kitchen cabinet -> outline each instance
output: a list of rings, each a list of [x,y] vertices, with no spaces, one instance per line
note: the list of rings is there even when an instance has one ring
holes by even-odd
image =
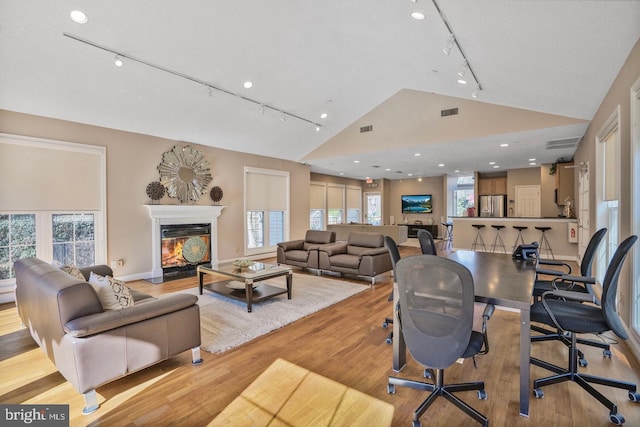
[[[507,194],[507,177],[494,177],[492,178],[480,178],[478,181],[478,195],[503,195]]]
[[[435,240],[438,236],[438,225],[434,224],[407,224],[408,230],[408,237],[413,238],[417,238],[417,234],[420,229],[424,229],[430,232]]]
[[[573,163],[557,163],[556,168],[556,204],[559,206],[564,206],[566,198],[570,197],[573,201],[574,197],[574,173],[575,169],[572,167],[567,168],[566,166],[573,166]]]

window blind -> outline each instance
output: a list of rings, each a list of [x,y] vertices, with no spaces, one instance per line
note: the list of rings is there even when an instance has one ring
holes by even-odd
[[[284,211],[288,209],[289,177],[289,172],[276,171],[261,169],[245,168],[245,183],[246,205],[247,210],[280,210]]]

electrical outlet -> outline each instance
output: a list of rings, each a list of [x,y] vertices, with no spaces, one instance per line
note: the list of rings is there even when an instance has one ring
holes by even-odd
[[[116,260],[112,260],[110,264],[111,269],[116,269],[117,267],[118,261]]]
[[[120,259],[118,260],[117,261],[117,267],[119,268],[123,267],[124,263],[124,260]]]

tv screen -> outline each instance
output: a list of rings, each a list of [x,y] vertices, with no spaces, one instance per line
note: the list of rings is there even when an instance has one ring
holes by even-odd
[[[421,214],[432,213],[432,195],[428,194],[423,195],[401,195],[402,205],[402,214]]]

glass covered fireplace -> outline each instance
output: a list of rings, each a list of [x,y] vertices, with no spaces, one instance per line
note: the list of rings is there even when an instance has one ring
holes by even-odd
[[[204,224],[169,224],[160,226],[161,250],[161,264],[163,276],[180,275],[188,275],[195,274],[197,265],[205,263],[211,262],[211,224],[204,223]]]

